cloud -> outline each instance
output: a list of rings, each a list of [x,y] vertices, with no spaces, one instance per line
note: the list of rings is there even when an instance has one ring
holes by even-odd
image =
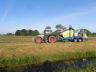
[[[6,3],[6,7],[5,5],[6,8],[2,16],[1,21],[0,19],[1,24],[5,21],[12,8],[14,7],[16,0],[7,0]]]
[[[8,14],[9,10],[6,10],[3,15],[1,19],[1,22],[2,24],[5,20]]]

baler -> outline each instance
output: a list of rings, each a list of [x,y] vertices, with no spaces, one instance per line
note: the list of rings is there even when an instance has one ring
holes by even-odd
[[[50,42],[48,43],[62,42],[66,40],[68,41],[75,42],[81,42],[88,39],[87,34],[84,32],[81,33],[81,30],[68,29],[60,33],[59,34],[58,36],[54,35],[54,32],[53,34],[51,30],[46,30],[44,31],[44,35],[39,35],[35,37],[35,43]]]

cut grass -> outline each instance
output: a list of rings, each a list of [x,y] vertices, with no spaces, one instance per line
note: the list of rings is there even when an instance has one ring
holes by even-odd
[[[0,44],[0,63],[1,67],[3,65],[20,65],[35,64],[39,64],[45,62],[47,60],[52,61],[61,60],[76,59],[81,58],[92,57],[96,57],[96,41],[95,39],[86,41],[84,42],[79,43],[77,42],[78,43],[70,42],[59,42],[51,44],[49,43],[36,44],[33,42],[32,41],[32,37],[28,36],[27,37],[25,36],[21,36],[13,37],[7,36],[9,37],[4,36],[3,39],[1,36],[0,39],[1,37],[0,41],[1,39]]]

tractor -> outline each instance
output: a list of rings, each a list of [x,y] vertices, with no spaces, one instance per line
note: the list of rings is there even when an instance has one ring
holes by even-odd
[[[88,39],[87,35],[84,31],[84,30],[81,29],[77,30],[72,29],[74,28],[70,28],[66,30],[61,32],[57,35],[53,34],[55,33],[51,31],[53,30],[47,29],[44,30],[44,34],[43,35],[39,35],[35,37],[35,43],[44,43],[42,42],[47,43],[48,42],[49,43],[62,42],[68,40],[66,41],[77,42],[81,42]]]

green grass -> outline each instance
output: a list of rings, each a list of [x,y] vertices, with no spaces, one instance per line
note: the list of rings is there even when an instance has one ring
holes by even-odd
[[[9,66],[14,65],[12,66],[19,65],[26,65],[33,64],[38,65],[36,64],[41,64],[46,61],[47,61],[47,60],[52,62],[60,60],[64,60],[77,59],[85,58],[92,57],[96,57],[96,52],[95,51],[93,52],[83,52],[85,53],[81,52],[77,52],[71,53],[72,52],[68,53],[67,52],[65,53],[58,53],[46,55],[40,55],[28,56],[16,57],[12,56],[14,57],[1,57],[0,60],[0,65],[3,66]]]

